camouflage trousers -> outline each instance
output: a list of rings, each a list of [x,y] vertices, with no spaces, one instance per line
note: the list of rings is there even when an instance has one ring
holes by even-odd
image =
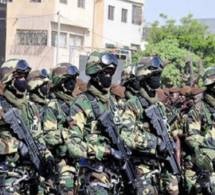
[[[77,172],[75,167],[73,166],[68,165],[65,160],[61,160],[57,165],[58,166],[57,173],[57,183],[55,187],[57,191],[60,195],[73,195],[77,193],[78,185],[78,181],[76,178]]]
[[[6,170],[4,171],[0,171],[0,195],[44,195],[44,189],[41,184],[40,178],[35,175],[34,176],[30,175],[29,174],[27,171],[23,171],[23,169],[20,169],[16,168],[13,170],[9,170],[11,171]]]
[[[172,195],[177,195],[179,192],[178,182],[177,177],[171,174],[167,171],[162,172],[158,169],[153,169],[149,166],[145,165],[139,165],[135,168],[137,168],[138,177],[138,181],[141,185],[138,186],[142,189],[142,194],[145,195],[167,194]]]
[[[211,172],[206,172],[198,173],[198,175],[195,171],[188,169],[189,170],[185,170],[185,177],[184,175],[185,182],[186,194],[191,195],[208,195],[210,194],[215,195],[215,172],[209,173]]]
[[[99,173],[94,171],[84,169],[84,175],[81,177],[83,178],[80,191],[85,192],[85,194],[90,195],[109,195],[120,194],[120,192],[119,192],[121,188],[120,189],[119,179],[117,176],[111,177],[114,176],[109,174],[111,174],[110,172],[108,173],[103,172]]]

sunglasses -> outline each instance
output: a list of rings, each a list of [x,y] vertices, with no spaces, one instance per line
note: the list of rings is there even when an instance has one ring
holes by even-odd
[[[16,66],[16,72],[21,73],[25,73],[30,71],[31,69],[28,63],[24,60],[19,60]]]
[[[44,78],[48,78],[48,73],[46,69],[41,69],[40,72],[40,77],[46,79]]]
[[[164,64],[161,59],[157,56],[154,57],[150,60],[152,67],[156,68],[160,68],[159,67],[163,69],[164,68]]]
[[[67,75],[70,76],[79,76],[79,72],[77,68],[78,67],[73,66],[69,66],[71,67],[68,67],[67,71]]]
[[[100,59],[100,60],[103,65],[107,65],[114,64],[116,66],[118,66],[118,61],[117,57],[113,54],[109,53],[105,53],[107,54],[102,55]]]

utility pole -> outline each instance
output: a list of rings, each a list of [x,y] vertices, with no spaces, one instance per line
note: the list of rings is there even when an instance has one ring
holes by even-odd
[[[57,38],[57,43],[56,56],[56,66],[58,64],[59,50],[60,36],[60,11],[57,12],[58,18],[58,25]]]

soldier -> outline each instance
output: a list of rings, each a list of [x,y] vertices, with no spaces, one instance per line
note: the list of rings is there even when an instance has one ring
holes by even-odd
[[[45,70],[47,69],[43,69],[41,70],[37,70],[33,71],[29,74],[27,79],[28,81],[28,86],[27,88],[29,93],[29,97],[30,101],[34,102],[39,110],[41,121],[43,121],[43,114],[45,110],[46,106],[47,102],[48,104],[48,100],[47,98],[49,89],[48,88],[48,84],[49,80],[47,71]]]
[[[125,100],[123,101],[126,101],[130,99],[132,97],[138,92],[139,86],[139,82],[137,80],[135,75],[136,67],[135,65],[129,65],[123,69],[121,76],[121,85],[125,87]]]
[[[71,112],[70,131],[64,135],[65,142],[70,156],[77,160],[83,158],[85,159],[82,164],[84,174],[80,191],[85,192],[85,194],[94,195],[100,195],[117,194],[119,193],[116,187],[119,182],[119,177],[117,174],[113,163],[114,159],[121,159],[121,152],[111,147],[110,138],[104,134],[104,129],[100,128],[98,124],[98,118],[104,111],[109,110],[117,117],[116,106],[114,98],[110,93],[110,88],[113,75],[118,65],[118,61],[115,55],[104,52],[94,52],[89,55],[86,67],[86,75],[91,76],[87,87],[87,91],[82,94],[76,99],[71,107]]]
[[[43,194],[42,189],[38,189],[39,183],[39,178],[41,175],[39,168],[44,164],[42,176],[48,178],[52,173],[54,165],[54,160],[51,154],[47,149],[44,141],[39,118],[39,112],[35,104],[29,101],[26,97],[27,83],[26,79],[31,69],[26,61],[13,59],[14,60],[9,60],[4,63],[1,68],[1,75],[2,81],[5,85],[3,96],[0,97],[0,106],[1,120],[0,124],[1,128],[0,143],[1,152],[0,153],[1,157],[0,174],[1,175],[0,194],[28,194],[26,193],[35,194]],[[28,137],[21,140],[16,131],[19,131],[18,126],[9,126],[6,115],[13,109],[9,116],[9,118],[14,111],[17,118],[12,120],[20,122],[19,123],[23,131],[22,120],[23,120],[28,129],[24,131]],[[37,156],[40,160],[39,162],[32,158],[29,154],[33,152],[28,144],[28,140],[31,140],[31,135],[33,138],[33,142],[29,142],[32,146],[35,142],[41,156]],[[18,113],[15,112],[14,108],[19,109],[22,118],[18,118]]]
[[[45,110],[43,118],[44,134],[44,138],[49,148],[54,156],[57,167],[57,172],[55,180],[56,182],[58,193],[62,195],[72,195],[76,194],[77,180],[77,175],[78,175],[76,159],[69,158],[67,154],[67,149],[65,143],[63,139],[63,132],[68,132],[68,119],[70,112],[70,107],[73,102],[75,98],[74,91],[76,83],[76,80],[79,74],[78,69],[74,66],[68,63],[62,63],[53,69],[52,74],[52,86],[51,90],[52,92],[51,96],[54,97],[48,103]]]
[[[189,102],[190,106],[196,105],[195,104],[203,98],[203,95],[204,89],[199,88],[195,87],[196,88],[192,88],[191,92],[190,103]]]
[[[163,62],[157,57],[152,58],[148,57],[140,61],[137,67],[136,73],[136,77],[140,84],[140,88],[138,94],[129,99],[125,105],[124,112],[122,116],[123,123],[122,127],[122,131],[121,135],[127,144],[132,150],[133,154],[132,158],[136,166],[139,186],[142,190],[142,194],[156,194],[161,193],[155,173],[159,172],[160,164],[155,157],[157,152],[164,153],[166,146],[164,142],[160,138],[155,136],[151,131],[151,125],[146,115],[145,111],[149,106],[154,105],[158,105],[164,114],[164,107],[162,103],[158,102],[156,91],[160,86],[160,77],[163,67]],[[165,176],[163,180],[162,185],[165,189],[164,194],[178,194],[178,185],[177,178],[165,170],[166,171],[160,175]]]
[[[196,190],[197,194],[215,194],[215,172],[214,168],[215,158],[215,145],[214,132],[215,128],[214,124],[215,102],[215,70],[215,65],[206,69],[203,76],[203,85],[207,88],[203,95],[203,99],[195,104],[190,111],[188,115],[188,135],[185,141],[191,150],[194,158],[192,160],[194,166],[192,167],[193,175],[188,175],[193,178],[192,183]]]

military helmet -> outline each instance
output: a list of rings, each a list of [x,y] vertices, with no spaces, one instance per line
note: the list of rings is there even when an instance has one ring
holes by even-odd
[[[123,70],[121,74],[121,85],[124,86],[125,86],[126,83],[130,81],[135,80],[135,76],[136,72],[135,74],[136,70],[136,66],[131,65],[127,65],[129,66],[126,66]]]
[[[215,66],[210,66],[212,67],[208,67],[205,71],[203,75],[203,85],[206,86],[207,86],[214,83],[215,81]]]
[[[48,83],[49,81],[48,74],[46,70],[47,69],[43,69],[41,70],[37,70],[33,71],[29,74],[27,79],[28,81],[28,91],[31,91],[41,86],[45,83]]]
[[[62,62],[61,64],[57,64],[59,65],[53,69],[52,74],[52,87],[55,87],[59,85],[64,82],[64,81],[70,77],[75,77],[79,76],[79,72],[76,66],[72,65],[73,64],[65,63],[68,65],[62,65]]]
[[[158,56],[153,56],[155,57],[148,57],[144,58],[138,62],[136,70],[136,78],[139,82],[140,81],[147,78],[151,75],[157,73],[162,72],[163,66],[164,68],[164,63],[162,61]]]
[[[108,67],[108,68],[112,68],[116,69],[116,68],[118,65],[118,61],[117,57],[113,54],[106,52],[99,52],[93,51],[88,58],[86,66],[86,75],[93,75]]]
[[[4,62],[1,67],[1,76],[2,83],[6,83],[10,82],[17,73],[29,73],[31,69],[28,63],[24,60],[15,59],[11,59],[9,60]]]

